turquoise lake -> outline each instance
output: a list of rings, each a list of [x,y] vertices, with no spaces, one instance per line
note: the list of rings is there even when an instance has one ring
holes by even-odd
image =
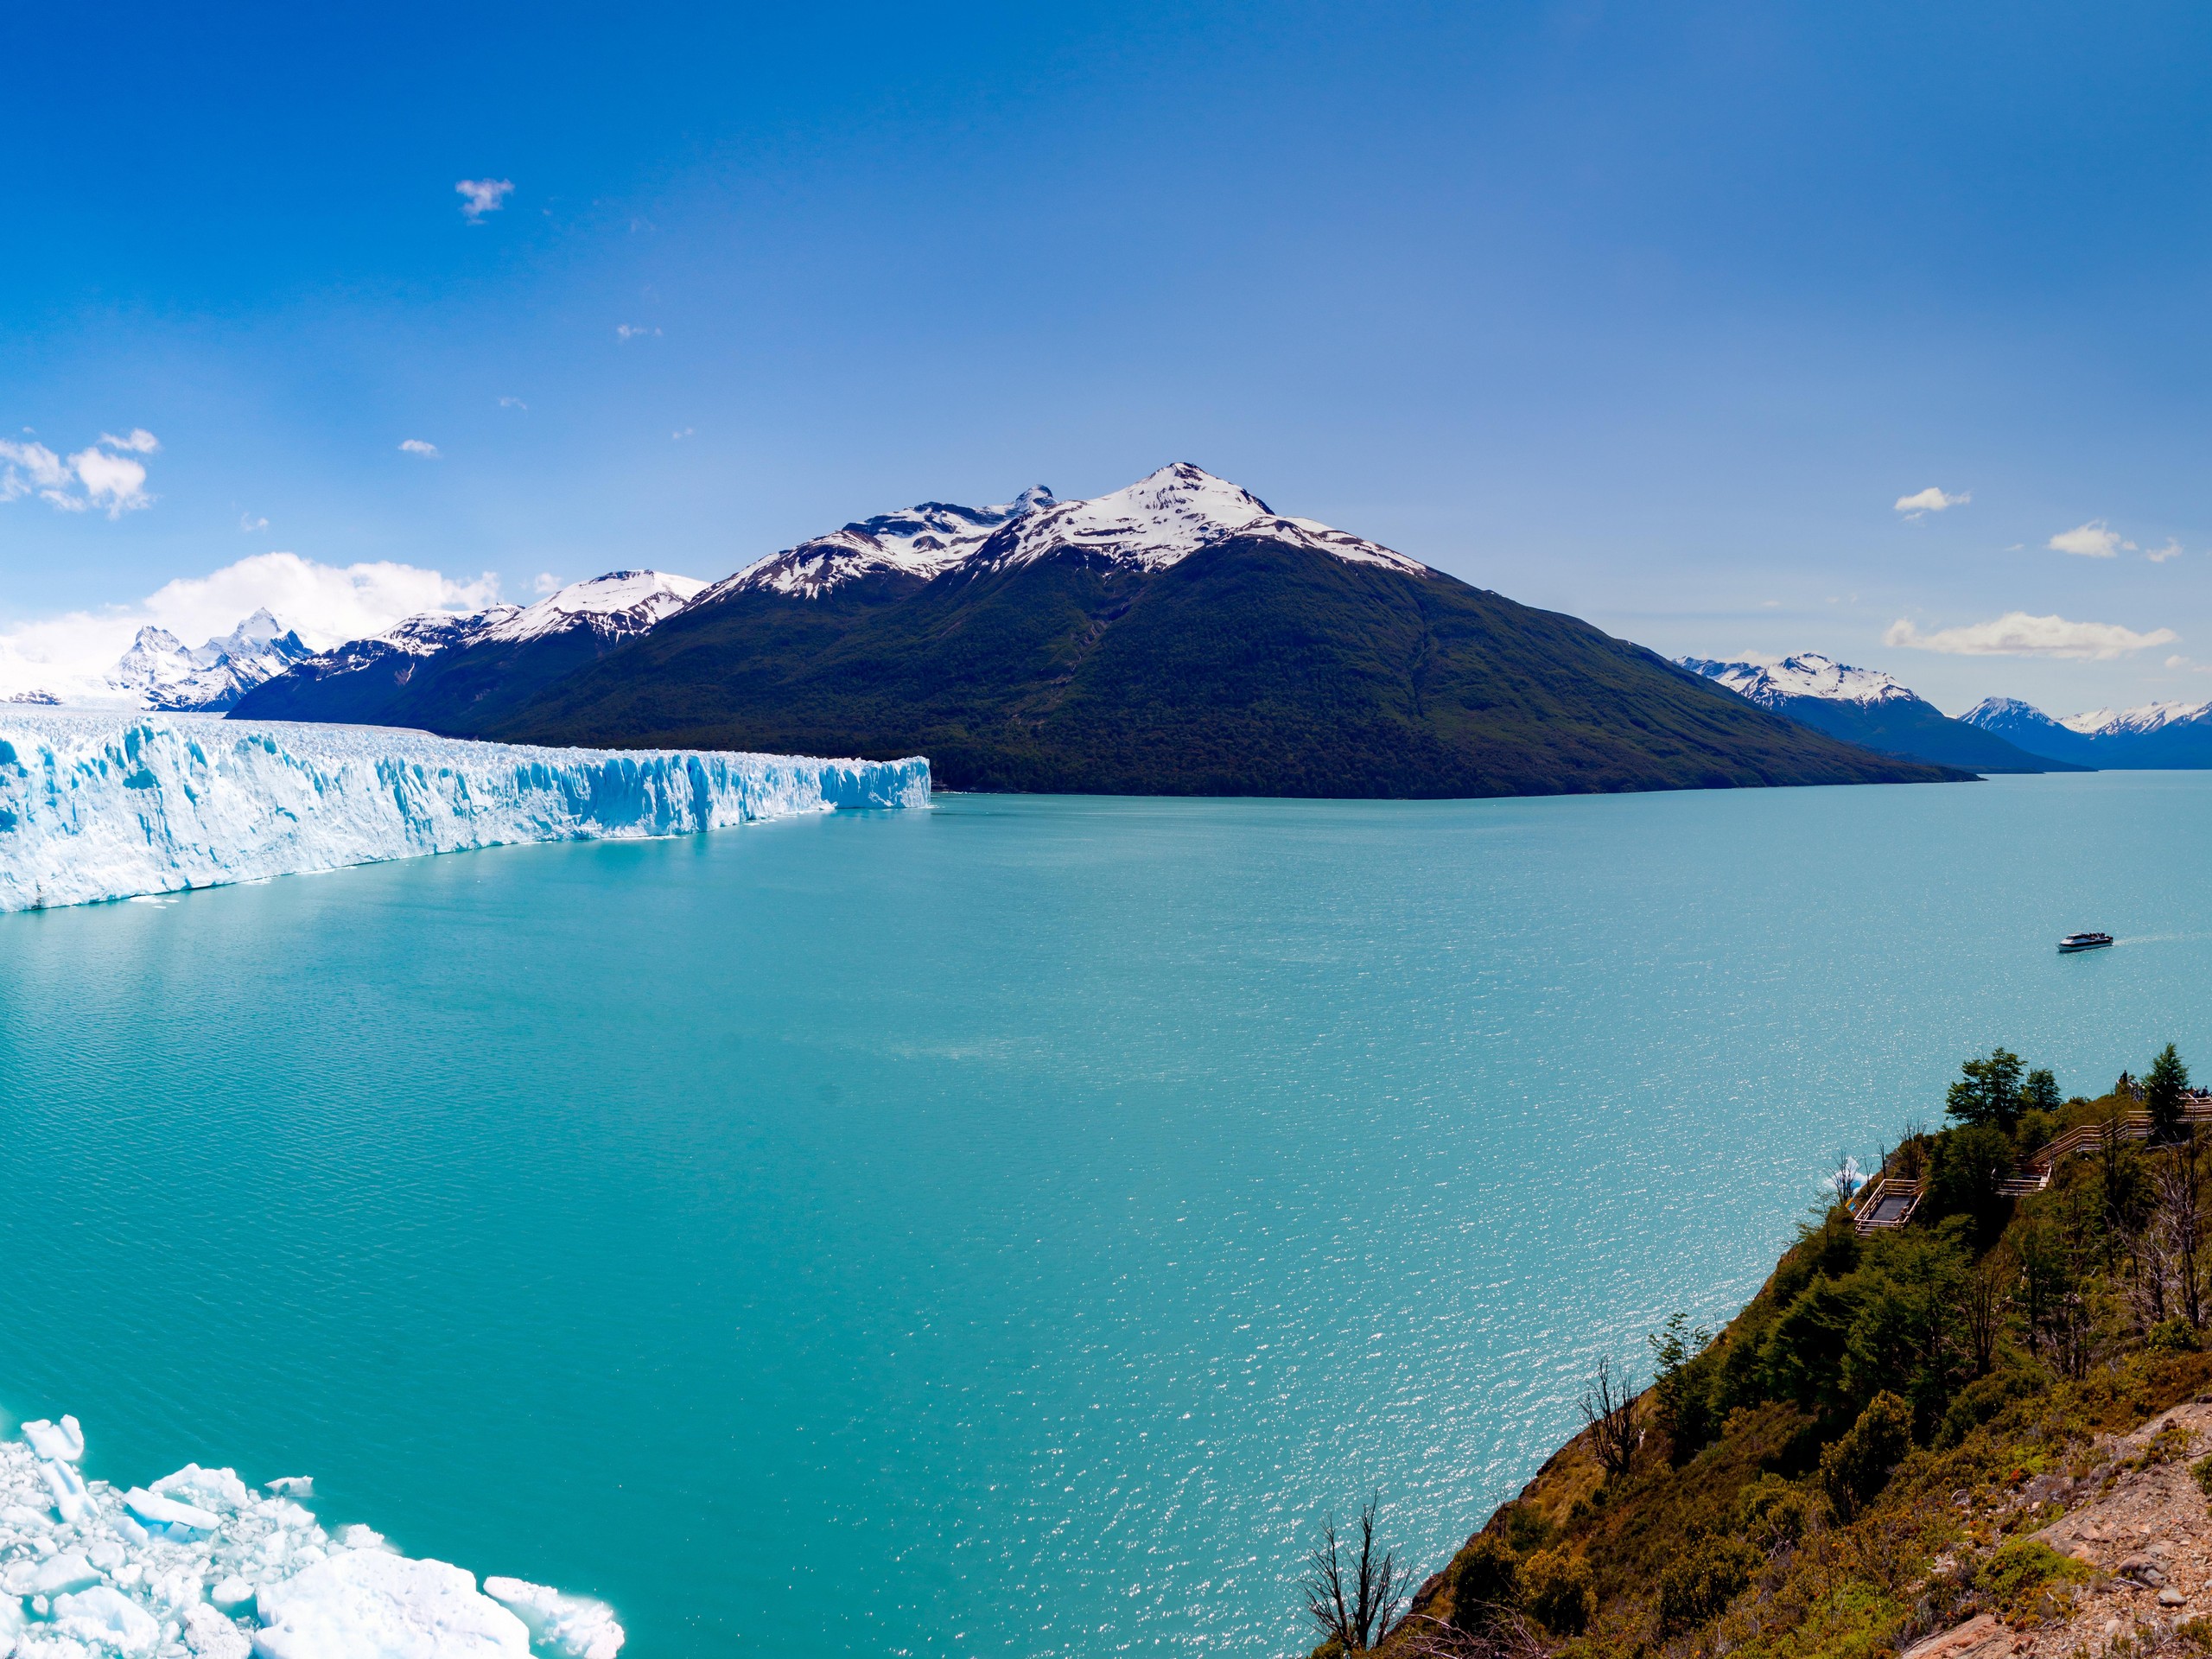
[[[935,810],[791,821],[683,841],[517,848],[0,920],[0,1409],[82,1416],[92,1476],[142,1481],[190,1461],[315,1478],[325,1520],[368,1522],[404,1549],[608,1599],[637,1656],[1229,1654],[1268,1659],[1306,1647],[1294,1581],[1322,1512],[1379,1491],[1389,1537],[1429,1571],[1562,1439],[1599,1354],[1646,1370],[1643,1336],[1676,1308],[1718,1320],[1755,1287],[1841,1147],[1866,1158],[1910,1117],[1934,1120],[1961,1058],[2001,1041],[2086,1090],[2173,1040],[2210,1071],[2212,773],[2119,773],[1943,785],[1438,804],[941,797]],[[2053,940],[2088,926],[2117,933],[2117,949],[2061,959]]]

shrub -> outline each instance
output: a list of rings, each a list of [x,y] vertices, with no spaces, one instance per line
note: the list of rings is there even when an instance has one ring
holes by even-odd
[[[1452,1583],[1452,1623],[1463,1630],[1476,1631],[1486,1627],[1498,1613],[1517,1610],[1524,1599],[1521,1561],[1503,1537],[1487,1531],[1477,1536],[1454,1573]]]
[[[1507,1541],[1516,1554],[1525,1557],[1546,1548],[1554,1541],[1559,1529],[1532,1504],[1516,1503],[1505,1510],[1503,1516]]]
[[[2152,1352],[2174,1353],[2196,1351],[2202,1345],[2198,1332],[2185,1318],[2175,1317],[2163,1321],[2151,1330],[2145,1339],[2145,1347]]]
[[[2191,1472],[2200,1486],[2206,1493],[2209,1498],[2212,1498],[2212,1455],[2208,1455],[2191,1465]]]
[[[2008,1404],[2048,1390],[2050,1380],[2041,1369],[2024,1366],[1994,1372],[1969,1384],[1952,1400],[1941,1421],[1934,1440],[1941,1447],[1956,1446],[1974,1429],[1993,1420]]]
[[[1661,1576],[1658,1589],[1660,1633],[1663,1639],[1694,1630],[1717,1618],[1732,1599],[1747,1586],[1764,1560],[1758,1550],[1740,1538],[1724,1535],[1708,1538],[1667,1569]]]
[[[1885,1390],[1874,1397],[1849,1432],[1824,1450],[1820,1459],[1820,1480],[1830,1501],[1839,1514],[1849,1519],[1879,1492],[1910,1447],[1911,1408],[1901,1396]]]
[[[1767,1554],[1799,1544],[1810,1526],[1817,1508],[1817,1498],[1802,1486],[1770,1472],[1740,1491],[1734,1509],[1734,1530]]]
[[[1976,1573],[1976,1585],[2003,1610],[2011,1611],[2030,1599],[2037,1589],[2055,1582],[2077,1581],[2090,1575],[2085,1564],[2060,1554],[2037,1538],[2017,1538],[2001,1546]]]
[[[1596,1599],[1592,1573],[1586,1560],[1562,1548],[1541,1551],[1529,1560],[1525,1575],[1528,1606],[1535,1618],[1555,1634],[1575,1637],[1584,1632],[1595,1611]]]

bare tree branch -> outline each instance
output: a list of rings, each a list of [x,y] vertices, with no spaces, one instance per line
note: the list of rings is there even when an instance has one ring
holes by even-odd
[[[1354,1541],[1340,1538],[1332,1512],[1324,1522],[1322,1541],[1308,1556],[1308,1573],[1301,1581],[1309,1614],[1325,1637],[1336,1638],[1348,1652],[1366,1652],[1394,1630],[1410,1583],[1410,1573],[1387,1548],[1377,1553],[1376,1529],[1379,1494],[1367,1500],[1357,1520],[1357,1557],[1347,1559]]]
[[[1609,1478],[1622,1478],[1630,1472],[1643,1438],[1643,1430],[1631,1421],[1636,1395],[1632,1377],[1626,1375],[1616,1384],[1611,1375],[1609,1357],[1601,1356],[1595,1377],[1580,1403],[1596,1455]]]

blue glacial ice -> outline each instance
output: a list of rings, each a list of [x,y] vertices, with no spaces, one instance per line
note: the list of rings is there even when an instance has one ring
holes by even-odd
[[[606,1605],[509,1577],[484,1580],[448,1563],[400,1555],[371,1529],[355,1524],[329,1533],[296,1498],[311,1490],[299,1478],[251,1490],[232,1471],[189,1465],[152,1484],[119,1494],[106,1481],[86,1481],[76,1467],[85,1443],[74,1418],[24,1425],[24,1439],[0,1443],[0,1659],[618,1659],[625,1631]],[[56,1503],[60,1490],[77,1495],[75,1504]]]
[[[931,779],[926,760],[870,762],[711,752],[557,749],[454,741],[397,729],[232,721],[188,715],[0,713],[0,912],[151,894],[437,853],[529,842],[664,836],[836,809],[926,806]]]

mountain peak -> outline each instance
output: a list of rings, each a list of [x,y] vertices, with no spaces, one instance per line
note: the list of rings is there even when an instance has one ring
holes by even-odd
[[[1845,664],[1820,653],[1805,652],[1769,662],[1752,659],[1727,661],[1683,658],[1679,664],[1764,706],[1777,707],[1796,696],[1870,705],[1901,701],[1919,701],[1917,695],[1885,672]]]
[[[525,608],[491,620],[480,638],[515,642],[558,632],[582,623],[606,636],[641,632],[682,607],[706,589],[709,584],[698,579],[649,569],[620,569],[567,585]]]
[[[2062,718],[2057,723],[2080,734],[2091,736],[2111,734],[2140,734],[2158,730],[2165,727],[2198,720],[2212,710],[2212,702],[2174,700],[2152,702],[2120,710],[2102,709]]]

